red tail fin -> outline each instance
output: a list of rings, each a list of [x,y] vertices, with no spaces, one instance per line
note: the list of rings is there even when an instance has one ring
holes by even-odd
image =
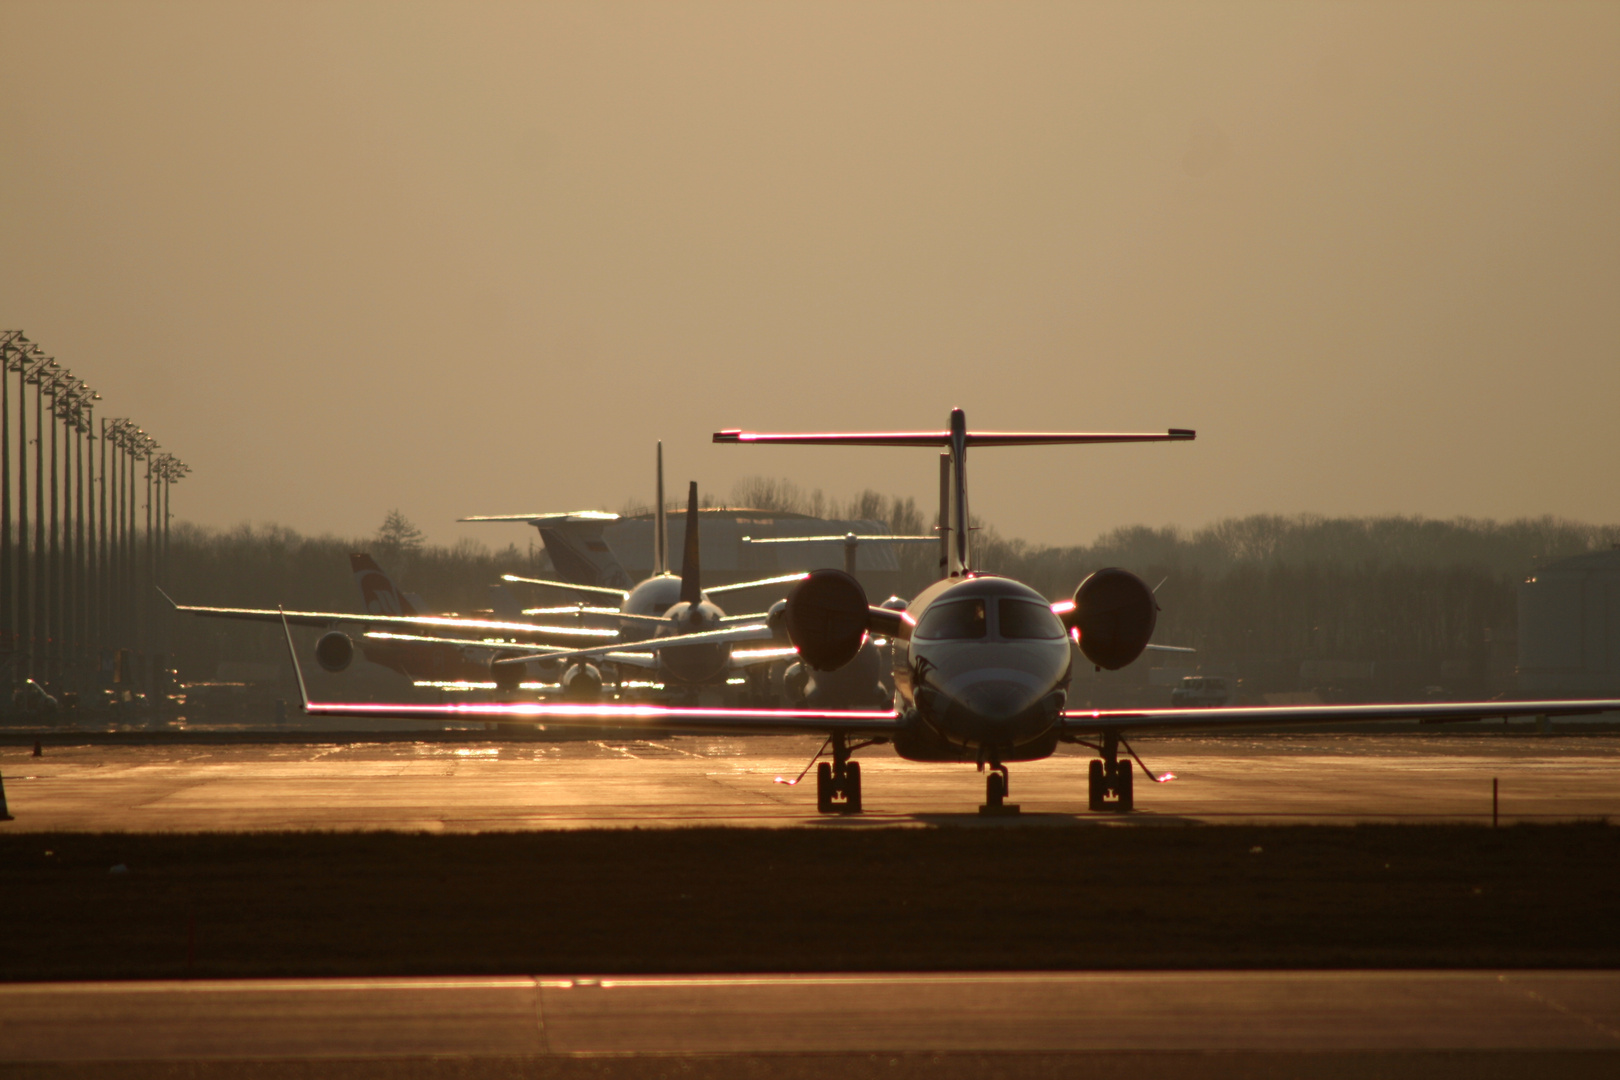
[[[419,615],[415,607],[367,553],[353,553],[350,558],[356,582],[361,592],[365,609],[369,614],[392,615]]]

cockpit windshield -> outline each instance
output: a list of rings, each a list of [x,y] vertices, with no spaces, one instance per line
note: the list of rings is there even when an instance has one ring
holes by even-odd
[[[941,639],[970,639],[985,638],[987,631],[986,607],[983,599],[968,599],[931,605],[924,614],[913,635],[918,638]]]
[[[1060,639],[1065,636],[1064,627],[1048,605],[1033,601],[1014,598],[1001,598],[998,602],[998,629],[1001,637],[1009,639]]]

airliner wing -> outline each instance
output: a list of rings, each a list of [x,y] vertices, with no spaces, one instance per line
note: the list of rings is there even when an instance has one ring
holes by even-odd
[[[1620,699],[1577,700],[1286,706],[1066,711],[1059,727],[1065,737],[1115,734],[1192,731],[1225,728],[1331,724],[1413,720],[1425,723],[1450,723],[1514,717],[1587,715],[1620,710]]]
[[[503,581],[546,587],[589,595],[610,597],[621,604],[627,596],[626,590],[610,587],[575,584],[547,579],[530,578],[509,574],[502,574]]]
[[[900,718],[893,711],[793,710],[715,708],[642,704],[549,702],[468,702],[437,705],[311,702],[290,629],[290,619],[284,622],[284,632],[298,684],[303,712],[309,716],[331,718],[390,718],[449,723],[492,722],[553,726],[620,727],[630,730],[673,732],[737,732],[793,734],[889,734],[901,728]]]
[[[774,636],[767,625],[760,623],[717,630],[647,639],[633,642],[634,651],[651,653],[665,648],[695,645],[770,640]],[[610,645],[586,648],[554,650],[511,657],[494,661],[498,665],[516,664],[539,660],[561,660],[594,657],[604,657],[611,653],[627,649],[626,643],[621,642]]]
[[[797,572],[789,574],[760,579],[713,586],[707,586],[702,590],[709,595],[719,595],[758,587],[802,581],[809,576],[807,572]]]
[[[319,612],[181,605],[160,591],[176,611],[199,616],[266,622],[284,622],[291,625],[325,627],[338,623],[357,624],[363,627],[392,627],[509,636],[530,641],[600,639],[618,637],[616,629],[569,626],[552,626],[447,616],[413,616],[342,612]],[[465,644],[479,644],[473,640]]]

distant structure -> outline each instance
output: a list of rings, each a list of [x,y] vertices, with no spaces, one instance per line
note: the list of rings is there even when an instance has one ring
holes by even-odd
[[[1519,689],[1522,696],[1554,698],[1609,696],[1620,692],[1620,549],[1573,556],[1542,567],[1519,586],[1518,605],[1519,629]]]

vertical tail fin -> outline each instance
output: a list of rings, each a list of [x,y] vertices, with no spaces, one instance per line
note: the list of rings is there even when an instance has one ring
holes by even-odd
[[[969,519],[965,473],[965,456],[967,437],[964,411],[958,407],[951,411],[949,440],[952,474],[952,510],[949,575],[953,577],[961,576],[971,567],[969,549]]]
[[[950,455],[943,452],[940,457],[939,499],[938,522],[937,528],[940,543],[938,573],[941,579],[949,577],[950,547],[950,532],[951,472]]]
[[[668,535],[662,451],[662,444],[660,440],[657,445],[656,496],[654,520],[654,547],[652,575],[658,576],[668,573],[669,569]]]
[[[695,605],[702,599],[699,540],[698,485],[692,480],[689,487],[688,507],[685,528],[680,601]]]
[[[352,553],[350,557],[352,570],[361,593],[365,610],[371,614],[394,615],[415,615],[422,614],[412,602],[381,569],[369,555],[364,553]]]

